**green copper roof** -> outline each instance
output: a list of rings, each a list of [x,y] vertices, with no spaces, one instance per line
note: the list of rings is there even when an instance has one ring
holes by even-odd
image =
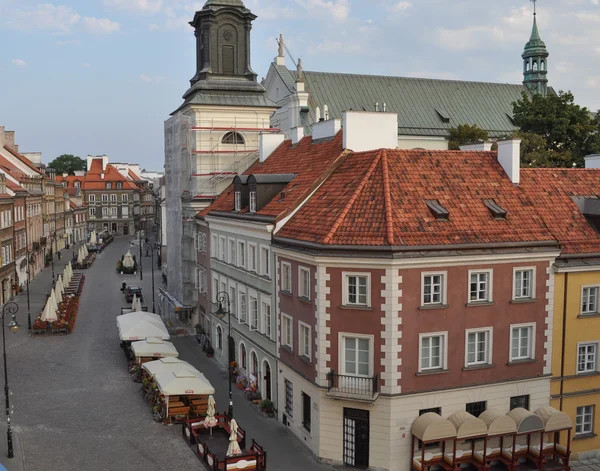
[[[208,0],[204,6],[203,8],[205,9],[211,6],[228,6],[245,8],[245,6],[241,0]]]
[[[533,25],[531,36],[525,47],[523,57],[537,56],[544,55],[548,56],[548,52],[545,44],[540,37],[538,30],[537,23],[535,15]]]

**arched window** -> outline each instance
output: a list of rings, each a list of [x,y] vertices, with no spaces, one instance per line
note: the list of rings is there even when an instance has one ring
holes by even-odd
[[[543,61],[541,61],[540,66],[540,70],[543,71],[545,70],[545,62]]]
[[[254,376],[258,376],[258,363],[257,356],[255,352],[252,352],[251,355],[251,359],[252,367],[251,372]]]
[[[223,144],[227,144],[236,145],[234,144],[242,145],[245,143],[244,139],[242,135],[236,132],[229,132],[224,135],[222,142]]]
[[[246,349],[244,343],[240,343],[240,364],[242,369],[246,369],[247,367]]]
[[[534,61],[533,64],[533,71],[537,71],[538,69],[538,65],[537,61]]]
[[[223,349],[223,339],[222,330],[220,326],[217,326],[217,343],[218,349],[222,351]]]
[[[526,67],[526,71],[529,71],[530,69],[530,64],[531,63],[527,62]]]

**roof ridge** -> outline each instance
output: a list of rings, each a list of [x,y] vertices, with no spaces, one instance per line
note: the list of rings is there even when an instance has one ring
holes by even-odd
[[[387,150],[383,149],[381,158],[382,164],[384,198],[386,227],[387,237],[387,241],[389,245],[395,245],[393,223],[393,217],[390,187],[388,165],[387,154]]]
[[[380,150],[367,172],[357,187],[352,196],[336,220],[328,234],[323,238],[323,243],[328,244],[342,223],[365,186],[367,182],[370,178],[381,159],[381,152]]]

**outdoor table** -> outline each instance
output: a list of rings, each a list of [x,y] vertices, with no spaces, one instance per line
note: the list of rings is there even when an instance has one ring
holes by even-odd
[[[175,402],[169,402],[169,408],[181,407],[185,407],[185,404],[183,402],[179,401]]]

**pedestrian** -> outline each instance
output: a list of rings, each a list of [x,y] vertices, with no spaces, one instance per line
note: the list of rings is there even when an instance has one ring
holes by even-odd
[[[125,293],[127,286],[126,282],[124,281],[123,280],[121,290],[124,294]]]
[[[59,251],[57,251],[58,260],[60,261],[61,259],[61,252]]]

